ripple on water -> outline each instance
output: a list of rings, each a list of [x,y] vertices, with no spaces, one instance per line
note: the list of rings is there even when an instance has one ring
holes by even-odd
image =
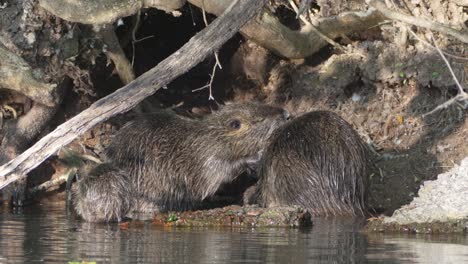
[[[4,210],[0,215],[0,263],[29,263],[34,262],[57,263],[66,263],[70,261],[90,261],[120,263],[402,263],[461,263],[468,262],[468,240],[466,236],[390,235],[379,234],[365,235],[358,232],[363,224],[363,220],[339,219],[315,219],[315,225],[312,229],[264,228],[260,229],[238,228],[185,228],[171,229],[156,227],[148,223],[122,230],[116,223],[111,225],[85,223],[76,218],[74,214],[68,213],[64,206],[35,206],[27,209],[21,214],[14,214]]]

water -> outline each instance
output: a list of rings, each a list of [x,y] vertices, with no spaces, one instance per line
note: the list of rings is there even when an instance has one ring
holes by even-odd
[[[67,263],[71,261],[89,261],[117,263],[468,263],[468,238],[464,235],[388,235],[378,234],[368,235],[359,233],[363,220],[341,219],[315,219],[315,226],[309,229],[269,228],[167,228],[154,226],[149,223],[133,224],[127,229],[116,224],[92,224],[81,221],[74,214],[68,213],[64,206],[44,206],[27,207],[22,214],[13,214],[7,210],[0,211],[0,263]]]

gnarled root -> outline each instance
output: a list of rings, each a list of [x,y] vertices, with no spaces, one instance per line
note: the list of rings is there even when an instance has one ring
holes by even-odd
[[[313,54],[328,44],[316,31],[307,26],[297,31],[292,30],[284,25],[268,10],[264,9],[256,19],[251,21],[241,29],[241,33],[251,40],[264,47],[283,57],[291,59],[305,58]],[[318,19],[315,29],[332,39],[342,35],[365,30],[382,22],[384,18],[377,10],[370,10],[366,12],[346,12],[337,16]],[[189,0],[188,2],[210,13],[217,15],[221,14],[228,5],[230,1],[226,0]]]
[[[114,30],[114,27],[110,25],[107,25],[100,28],[97,33],[100,37],[106,46],[105,53],[110,60],[114,63],[115,69],[124,85],[129,83],[135,79],[135,75],[132,66],[130,62],[126,57],[120,45],[117,37]]]
[[[181,7],[185,4],[186,0],[140,0],[134,1],[124,0],[72,1],[40,0],[39,5],[56,16],[68,21],[94,25],[103,24],[109,24],[120,18],[132,15],[138,12],[142,8],[157,8],[169,12],[177,9]]]
[[[2,44],[0,38],[0,88],[5,88],[16,91],[37,102],[50,107],[58,103],[59,99],[56,93],[56,84],[49,84],[44,82],[36,77],[33,70],[27,62],[19,56],[11,52]]]

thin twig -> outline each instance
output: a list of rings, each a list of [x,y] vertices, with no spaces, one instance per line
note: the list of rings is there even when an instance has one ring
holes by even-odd
[[[454,103],[456,103],[468,101],[468,94],[466,93],[461,85],[458,80],[450,64],[446,58],[443,53],[437,45],[434,37],[431,31],[431,37],[434,44],[434,46],[446,64],[455,82],[458,89],[458,94],[454,97],[440,105],[431,111],[423,115],[423,117],[427,116],[439,110],[444,109],[448,107]]]
[[[219,62],[218,56],[217,52],[213,53],[215,54],[216,62],[212,70],[212,72],[210,75],[210,80],[208,84],[203,86],[199,88],[193,89],[192,92],[196,92],[204,89],[209,88],[209,100],[215,100],[215,99],[212,94],[212,83],[213,83],[216,71],[217,66],[218,67],[221,69],[222,69],[221,65]]]
[[[216,61],[214,66],[213,67],[212,73],[210,76],[210,80],[208,84],[202,87],[192,90],[192,92],[201,90],[207,88],[209,88],[209,100],[215,100],[212,93],[212,84],[214,80],[216,71],[216,68],[219,67],[219,69],[222,69],[221,63],[220,63],[218,55],[218,51],[215,51],[214,53],[215,59]],[[208,23],[204,6],[202,6],[202,14],[205,25],[206,26],[208,26]]]
[[[466,94],[463,89],[463,88],[459,82],[450,64],[446,58],[443,53],[437,45],[434,37],[431,31],[431,37],[434,44],[434,46],[446,64],[454,80],[457,85],[460,94]]]
[[[406,30],[410,32],[416,39],[434,49],[436,49],[433,45],[421,38],[408,26],[405,26]],[[468,58],[462,57],[443,51],[442,51],[445,55],[458,59],[464,60],[468,60]],[[398,7],[393,0],[391,0],[391,4],[392,4],[394,8],[398,10]]]
[[[132,60],[131,65],[134,66],[135,52],[136,34],[137,31],[139,26],[140,20],[141,11],[139,10],[136,15],[135,25],[134,26],[132,30]]]
[[[419,37],[411,28],[407,27],[408,30],[413,36],[414,37],[421,42],[434,49],[436,50],[438,49],[431,44],[425,40]],[[468,57],[463,57],[456,55],[450,53],[445,51],[442,51],[444,54],[455,59],[464,60],[468,60]]]
[[[192,92],[195,92],[200,91],[204,89],[209,88],[209,84],[203,86],[192,90]]]
[[[156,36],[154,35],[150,35],[136,40],[133,42],[136,43],[152,38]]]
[[[457,103],[461,101],[465,101],[468,100],[468,96],[465,92],[465,94],[458,94],[454,97],[447,101],[442,104],[439,105],[435,108],[429,112],[422,115],[424,117],[425,117],[434,113],[442,109],[448,108],[451,105],[455,103]]]

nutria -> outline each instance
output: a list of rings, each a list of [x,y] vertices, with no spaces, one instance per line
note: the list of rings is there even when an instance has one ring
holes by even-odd
[[[224,105],[217,111],[204,117],[194,118],[185,117],[168,110],[144,115],[126,125],[119,131],[106,151],[106,164],[98,166],[78,182],[78,186],[74,191],[74,203],[77,211],[86,221],[99,222],[120,220],[131,212],[150,212],[194,209],[204,199],[214,194],[222,183],[229,182],[239,175],[251,165],[259,161],[260,155],[266,146],[269,138],[273,131],[286,121],[290,114],[281,108],[251,103],[241,103]]]
[[[349,124],[335,113],[324,111],[317,111],[308,113],[290,121],[275,132],[271,138],[271,143],[266,150],[260,163],[259,180],[258,186],[260,203],[266,206],[288,206],[297,205],[308,209],[313,215],[326,215],[363,214],[365,210],[369,155],[366,147],[358,135]]]

